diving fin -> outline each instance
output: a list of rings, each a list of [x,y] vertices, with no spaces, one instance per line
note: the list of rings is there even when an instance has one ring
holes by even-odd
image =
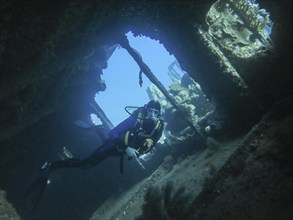
[[[41,170],[41,171],[39,175],[35,181],[32,184],[27,191],[25,195],[25,199],[27,200],[30,210],[33,212],[35,211],[38,205],[47,185],[49,180],[48,180],[51,170],[51,164],[48,162],[46,162],[42,165]]]

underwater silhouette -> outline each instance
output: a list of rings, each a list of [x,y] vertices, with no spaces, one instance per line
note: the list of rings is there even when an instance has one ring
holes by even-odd
[[[89,156],[83,159],[75,158],[69,153],[65,147],[64,153],[67,158],[68,159],[51,162],[46,162],[42,165],[41,170],[39,175],[28,191],[27,196],[31,199],[32,210],[34,211],[38,205],[47,184],[50,175],[52,171],[61,168],[89,168],[95,166],[109,157],[115,156],[120,157],[120,172],[123,173],[123,163],[124,155],[127,155],[129,160],[134,157],[139,157],[150,152],[161,137],[164,127],[164,123],[161,111],[161,104],[157,101],[152,100],[142,107],[138,107],[130,116],[115,127],[110,131],[107,140],[105,140],[103,144]],[[91,128],[87,123],[76,122],[75,124],[86,129],[98,129],[96,128]]]

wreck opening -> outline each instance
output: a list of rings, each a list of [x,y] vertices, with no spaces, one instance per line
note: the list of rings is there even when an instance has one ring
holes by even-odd
[[[189,120],[194,122],[207,113],[212,110],[212,105],[206,98],[201,89],[200,85],[193,80],[180,66],[177,60],[174,56],[167,52],[163,44],[144,36],[134,36],[131,31],[126,34],[127,39],[131,45],[131,50],[123,48],[117,45],[108,61],[108,68],[104,70],[102,76],[108,89],[96,94],[95,99],[96,102],[106,114],[115,126],[127,117],[127,113],[123,111],[124,107],[129,105],[142,106],[146,104],[149,100],[159,100],[166,115],[167,124],[178,123],[178,117],[183,114],[190,118]],[[181,126],[188,126],[184,121]],[[176,112],[180,106],[180,113]],[[169,125],[167,130],[172,130]],[[185,128],[180,126],[179,130]],[[133,56],[134,52],[138,57]]]
[[[103,71],[102,79],[105,81],[107,88],[105,91],[97,93],[95,97],[96,102],[97,102],[107,115],[114,125],[116,125],[127,117],[127,114],[123,111],[124,107],[129,105],[142,106],[148,102],[151,98],[148,89],[151,83],[147,77],[142,73],[140,72],[140,68],[126,50],[117,45],[117,47],[108,61],[108,68]],[[156,41],[146,37],[135,37],[130,31],[126,35],[130,42],[140,54],[142,58],[154,72],[156,76],[161,82],[167,88],[171,81],[167,73],[168,66],[173,62],[175,58],[169,55],[163,46]]]
[[[95,102],[98,107],[104,114],[91,115],[92,122],[102,124],[105,122],[105,118],[109,117],[108,121],[110,122],[108,128],[111,129],[129,116],[127,112],[123,111],[124,107],[130,105],[139,106],[143,106],[150,100],[156,100],[160,102],[162,107],[165,124],[164,134],[159,142],[163,144],[166,137],[177,138],[182,131],[191,127],[193,131],[202,136],[202,132],[197,123],[201,123],[205,127],[205,132],[209,133],[211,129],[216,128],[218,125],[209,121],[209,118],[204,118],[214,110],[214,104],[208,100],[201,88],[201,86],[190,77],[188,73],[183,70],[175,57],[169,55],[164,46],[157,41],[144,37],[135,42],[132,33],[128,32],[125,36],[121,45],[117,45],[108,61],[108,66],[103,73],[102,78],[108,88],[95,95]],[[147,160],[152,157],[153,152],[145,157],[138,158],[137,161],[142,160]],[[168,150],[160,155],[168,154]],[[126,69],[130,66],[134,66],[135,68]],[[160,52],[155,48],[160,46]],[[200,121],[203,117],[204,122]],[[209,122],[209,126],[205,125]],[[101,119],[100,123],[98,119]]]

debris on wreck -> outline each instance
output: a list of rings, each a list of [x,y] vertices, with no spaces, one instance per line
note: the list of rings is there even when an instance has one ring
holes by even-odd
[[[183,187],[176,190],[172,182],[169,181],[164,185],[157,184],[149,187],[145,194],[141,215],[135,220],[166,219],[263,219],[289,219],[292,214],[288,207],[292,200],[289,192],[292,187],[291,175],[292,171],[290,159],[292,155],[292,139],[290,135],[290,129],[292,126],[292,114],[279,118],[274,110],[266,114],[258,124],[239,141],[235,142],[236,146],[232,147],[226,161],[221,164],[209,163],[216,158],[203,158],[202,163],[209,166],[210,176],[205,176],[202,188],[195,192],[190,193],[189,191],[194,186],[194,181],[182,180],[185,184],[178,184]],[[219,145],[214,140],[210,140],[210,145]],[[253,197],[257,198],[249,202],[242,203]],[[176,179],[174,170],[174,174],[167,179]],[[282,207],[275,208],[279,202]],[[275,210],[282,209],[282,213]],[[189,175],[185,178],[194,178]],[[206,151],[204,155],[210,155]],[[182,166],[183,170],[188,168]],[[244,194],[242,188],[246,189]],[[227,149],[220,152],[224,153]],[[197,160],[192,159],[193,163]],[[189,192],[188,196],[185,191]],[[196,166],[200,167],[200,163]],[[273,181],[277,179],[281,181]]]
[[[258,4],[254,1],[240,0],[233,0],[225,1],[219,0],[211,7],[206,17],[206,21],[209,26],[208,32],[213,38],[223,49],[228,51],[235,56],[241,58],[249,58],[272,48],[272,42],[270,38],[270,35],[272,31],[273,23],[270,19],[269,13],[264,9],[260,9]]]
[[[3,219],[19,220],[21,219],[13,206],[7,201],[6,196],[6,192],[2,190],[0,190],[0,219],[1,219],[5,220]]]
[[[185,192],[185,188],[181,187],[175,190],[175,186],[174,186],[173,182],[168,182],[166,185],[160,188],[156,187],[149,187],[144,197],[145,199],[144,203],[142,207],[143,214],[135,219],[138,220],[165,219],[173,219],[182,220],[186,219],[186,212],[188,208],[191,201],[191,197]]]
[[[168,92],[177,104],[177,109],[172,106],[165,97],[159,89],[153,84],[152,84],[147,88],[147,92],[150,98],[156,100],[160,101],[162,103],[162,107],[165,111],[165,121],[167,122],[166,131],[168,131],[170,135],[175,134],[185,129],[185,128],[190,125],[186,122],[192,122],[192,124],[196,124],[200,118],[204,116],[209,112],[213,110],[213,104],[207,100],[200,87],[199,84],[194,81],[185,73],[180,80],[177,80],[170,84]],[[171,72],[169,67],[169,74],[171,78],[174,74],[177,75],[177,72],[173,70]]]

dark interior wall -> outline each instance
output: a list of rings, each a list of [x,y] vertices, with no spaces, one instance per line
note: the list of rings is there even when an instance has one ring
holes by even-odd
[[[236,58],[227,53],[225,54],[237,72],[244,80],[248,87],[248,90],[242,88],[224,74],[226,70],[218,59],[207,47],[198,32],[198,27],[207,30],[205,19],[205,15],[214,1],[197,2],[193,5],[190,1],[180,2],[175,1],[169,4],[164,1],[159,1],[155,3],[148,3],[145,1],[141,4],[128,8],[127,12],[130,19],[126,22],[126,27],[137,35],[142,34],[160,41],[166,48],[171,53],[175,55],[183,69],[189,73],[189,75],[199,83],[207,97],[227,112],[227,113],[235,122],[241,118],[245,120],[238,123],[247,123],[249,127],[258,120],[263,113],[267,111],[270,106],[277,101],[292,94],[292,78],[290,72],[292,72],[292,51],[288,49],[291,44],[292,28],[288,28],[292,23],[292,3],[286,0],[277,2],[271,1],[259,1],[260,7],[265,9],[269,12],[274,23],[273,32],[271,38],[274,45],[273,50],[253,58],[249,59],[244,59]],[[242,111],[248,113],[243,117]]]
[[[214,1],[141,1],[135,0],[115,1],[106,1],[91,2],[77,1],[62,1],[55,4],[49,1],[35,2],[3,1],[1,9],[1,26],[2,32],[0,58],[2,68],[0,92],[1,130],[0,141],[10,137],[19,131],[32,124],[78,97],[82,99],[89,97],[86,88],[86,74],[80,70],[80,66],[84,65],[84,58],[90,54],[94,48],[107,44],[115,44],[119,39],[120,34],[130,31],[147,36],[160,41],[170,53],[174,54],[183,69],[200,84],[207,97],[226,110],[235,119],[239,119],[239,115],[234,113],[244,110],[251,115],[249,119],[253,124],[268,107],[283,96],[288,96],[292,90],[290,74],[292,67],[290,60],[292,52],[286,49],[291,45],[292,30],[289,28],[292,23],[291,9],[292,3],[285,1],[272,2],[260,1],[261,7],[267,7],[268,11],[272,13],[272,18],[275,23],[272,38],[276,45],[276,52],[254,60],[236,60],[231,58],[234,67],[247,82],[250,90],[250,95],[241,95],[248,92],[243,90],[228,77],[221,73],[225,70],[217,59],[204,44],[198,31],[199,27],[206,29],[205,16],[209,8]]]
[[[270,37],[273,43],[273,49],[253,59],[242,60],[244,59],[236,59],[232,56],[228,56],[230,60],[235,66],[240,74],[253,92],[254,95],[256,96],[266,104],[271,105],[275,102],[285,97],[292,95],[292,89],[293,81],[290,73],[293,71],[292,61],[292,50],[288,49],[292,47],[292,6],[292,2],[286,0],[282,0],[277,2],[273,1],[258,1],[261,7],[266,9],[270,13],[270,17],[273,22],[273,29]]]
[[[84,92],[81,84],[86,84],[87,76],[83,76],[83,81],[77,81],[81,78],[75,77],[75,73],[84,74],[77,70],[84,58],[100,45],[107,43],[107,31],[117,20],[117,8],[120,2],[112,1],[84,2],[85,1],[68,1],[64,0],[57,3],[49,1],[2,1],[1,14],[1,43],[0,60],[2,69],[1,74],[0,89],[1,131],[0,140],[3,140],[14,134],[42,118],[71,101],[76,99],[78,94],[84,99],[86,94],[79,94],[79,91]],[[73,92],[72,87],[74,84],[81,85],[76,87],[76,91],[72,96],[68,96],[69,92]]]
[[[73,171],[62,171],[54,173],[50,178],[52,182],[46,190],[39,206],[35,213],[32,213],[28,210],[31,208],[24,196],[38,174],[41,166],[45,161],[52,161],[60,159],[57,155],[62,152],[62,146],[67,146],[77,157],[84,157],[94,150],[99,141],[93,134],[79,130],[71,125],[74,118],[71,109],[70,113],[59,111],[27,129],[8,141],[1,149],[1,188],[6,190],[8,195],[8,200],[12,202],[21,216],[25,219],[64,219],[72,217],[73,211],[79,206],[85,210],[94,210],[92,204],[99,201],[94,198],[90,192],[86,192],[86,189],[92,189],[95,193],[99,189],[91,179],[86,180],[87,172],[80,173],[79,170]],[[79,201],[87,201],[83,198],[87,198],[88,204],[81,205]],[[79,216],[80,219],[85,218],[86,211]],[[79,191],[74,189],[74,187],[82,189]],[[79,115],[75,117],[82,117],[83,113]],[[90,176],[97,177],[91,173]]]

